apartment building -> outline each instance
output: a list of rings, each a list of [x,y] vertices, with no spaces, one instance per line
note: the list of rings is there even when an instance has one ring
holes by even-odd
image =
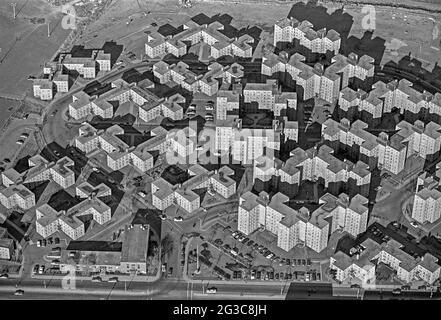
[[[239,93],[234,91],[228,90],[218,90],[216,97],[216,118],[219,120],[227,120],[227,115],[238,115],[239,109],[239,105],[240,97]]]
[[[426,253],[416,259],[412,256],[402,250],[402,245],[398,242],[392,239],[385,243],[379,244],[369,238],[363,242],[358,250],[350,256],[340,251],[335,254],[330,260],[330,268],[336,270],[336,279],[340,281],[344,281],[351,278],[357,278],[367,284],[374,284],[375,278],[375,268],[379,263],[383,263],[395,270],[398,278],[407,283],[418,280],[422,280],[432,285],[439,277],[441,268],[438,264],[438,259],[429,253]]]
[[[387,170],[396,175],[403,170],[407,158],[415,153],[415,151],[410,152],[409,149],[416,149],[420,150],[421,140],[418,140],[418,146],[414,146],[413,141],[416,140],[410,131],[410,127],[403,122],[397,125],[397,129],[402,129],[390,137],[386,133],[382,132],[377,137],[367,131],[368,125],[358,119],[351,125],[348,119],[342,119],[339,123],[332,119],[327,119],[322,126],[322,136],[328,145],[337,152],[341,150],[349,152],[355,158],[364,162],[371,168],[378,166],[378,168]],[[427,150],[428,143],[425,142],[423,151]],[[429,139],[424,140],[429,142]]]
[[[417,154],[424,159],[433,160],[438,157],[441,145],[441,126],[435,122],[430,122],[426,125],[420,120],[415,121],[413,125],[403,120],[397,124],[396,129],[399,130],[397,134],[405,138],[401,143],[407,143],[407,158],[413,154]]]
[[[275,151],[280,150],[280,135],[282,131],[282,127],[278,120],[274,120],[273,123],[272,128],[244,128],[242,124],[242,120],[233,116],[229,116],[226,120],[218,120],[216,123],[216,133],[214,146],[216,154],[232,154],[233,160],[242,163],[249,164],[262,155],[274,155]]]
[[[11,168],[2,173],[2,181],[5,186],[8,187],[14,184],[20,184],[24,183],[31,184],[38,183],[47,180],[53,181],[63,188],[67,188],[75,183],[75,179],[74,172],[70,169],[75,164],[70,158],[66,156],[54,162],[50,162],[38,154],[28,159],[28,169],[20,173],[18,173],[15,169]]]
[[[218,170],[211,176],[210,181],[211,188],[218,193],[223,197],[227,199],[233,196],[236,192],[236,181],[230,177],[236,173],[232,169],[226,166],[224,166]]]
[[[164,210],[170,206],[174,204],[174,193],[173,186],[163,178],[159,178],[154,181],[153,180],[151,184],[152,202],[153,206],[154,206],[160,210]]]
[[[173,120],[181,120],[183,117],[183,106],[187,100],[181,95],[177,93],[165,99],[160,99],[157,103],[151,104],[143,104],[139,109],[139,119],[140,119],[146,122],[149,122],[160,116],[167,117]]]
[[[20,184],[21,185],[12,185],[6,188],[0,190],[0,203],[8,209],[19,208],[23,210],[27,210],[35,206],[35,195],[28,189],[24,185]]]
[[[201,42],[209,46],[210,56],[216,59],[222,56],[227,55],[236,56],[246,58],[252,57],[252,44],[255,40],[250,36],[245,34],[238,38],[230,38],[220,31],[224,30],[224,25],[216,21],[208,25],[206,24],[200,25],[192,20],[183,24],[183,31],[173,36],[164,36],[156,32],[149,34],[145,46],[145,53],[152,58],[158,57],[169,53],[179,57],[187,54],[187,42],[192,46]]]
[[[76,186],[76,196],[80,198],[87,198],[90,196],[100,197],[104,197],[111,196],[111,190],[106,184],[102,183],[94,187],[90,183],[86,182],[84,182]]]
[[[288,60],[287,54],[282,52],[279,56],[272,54],[263,58],[262,62],[261,73],[268,76],[278,75],[278,79],[286,84],[291,86],[295,83],[297,86],[297,91],[301,100],[307,100],[315,97],[319,97],[329,103],[335,103],[339,98],[341,89],[347,87],[350,82],[358,79],[358,82],[364,83],[373,77],[374,71],[373,59],[366,55],[359,58],[356,54],[352,53],[347,57],[340,54],[332,58],[331,65],[326,68],[323,64],[317,63],[313,66],[306,64],[306,58],[302,55],[298,53],[293,54]]]
[[[220,63],[215,62],[208,66],[208,71],[204,74],[198,75],[190,70],[188,65],[181,61],[176,64],[170,64],[170,65],[163,61],[160,61],[153,65],[153,74],[158,79],[160,84],[175,83],[185,89],[193,93],[201,92],[209,96],[213,96],[218,92],[220,85],[220,81],[228,83],[234,79],[243,77],[243,67],[236,63],[230,66],[223,67]]]
[[[340,250],[330,258],[330,269],[335,270],[336,274],[336,280],[340,281],[353,280],[357,279],[365,286],[374,285],[376,278],[376,265],[374,261],[372,261],[374,256],[378,255],[381,250],[381,245],[369,238],[360,244],[361,249],[352,255],[348,255]]]
[[[74,71],[78,72],[80,76],[84,77],[86,79],[90,79],[95,78],[99,71],[110,71],[111,67],[111,55],[106,53],[102,50],[92,50],[90,57],[76,57],[69,53],[62,53],[59,57],[58,64],[64,68],[70,71]]]
[[[412,217],[414,219],[420,223],[435,223],[441,216],[441,184],[440,186],[441,172],[439,168],[434,175],[430,175],[426,172],[422,173],[417,180],[417,184],[413,200]]]
[[[178,106],[170,103],[171,102],[182,103],[181,99],[177,96],[169,97],[173,99],[179,98],[175,101],[165,101],[160,99],[152,93],[134,84],[129,84],[123,80],[117,80],[112,83],[110,90],[98,96],[90,96],[82,90],[72,96],[72,101],[69,105],[69,115],[76,120],[82,119],[92,115],[96,115],[105,119],[114,117],[114,105],[121,105],[127,103],[133,103],[138,106],[143,117],[148,118],[148,111],[152,106],[156,106],[162,102],[166,105],[158,107],[163,109],[164,113],[179,117],[180,110]],[[137,111],[137,108],[132,109]],[[171,110],[164,110],[167,108]],[[138,117],[139,114],[134,115]]]
[[[14,240],[7,237],[7,229],[0,227],[0,260],[11,260],[14,254],[15,246]]]
[[[74,140],[74,145],[87,154],[97,150],[102,150],[106,153],[107,165],[113,170],[119,170],[127,166],[132,166],[136,169],[142,172],[146,172],[153,167],[153,157],[150,152],[158,147],[158,139],[152,138],[152,141],[148,140],[136,146],[130,147],[117,136],[120,135],[124,135],[124,131],[119,125],[114,125],[104,130],[98,130],[86,122],[79,129],[79,134]],[[162,135],[157,138],[164,139]]]
[[[203,200],[197,191],[203,189],[208,189],[209,192],[216,192],[225,198],[229,198],[236,193],[236,181],[229,176],[234,175],[234,171],[230,168],[226,166],[222,167],[218,170],[212,171],[208,171],[199,164],[195,164],[188,169],[190,178],[181,184],[174,186],[164,179],[160,178],[152,182],[151,186],[152,194],[152,202],[155,207],[163,211],[170,206],[175,204],[188,212],[193,212],[199,208]]]
[[[368,201],[364,196],[357,195],[351,199],[345,194],[341,194],[338,198],[328,193],[319,199],[320,206],[311,211],[305,207],[294,209],[288,205],[289,197],[279,192],[274,195],[270,201],[267,193],[262,191],[258,196],[248,191],[240,197],[238,215],[238,230],[248,235],[258,229],[263,228],[276,235],[278,246],[287,252],[297,245],[302,244],[317,252],[324,250],[327,246],[329,236],[336,231],[346,231],[354,237],[366,230],[368,213],[367,205]]]
[[[92,196],[87,199],[70,208],[69,210],[58,212],[47,204],[44,204],[36,209],[36,227],[37,233],[46,238],[58,231],[61,231],[74,240],[75,240],[81,237],[85,234],[85,227],[83,222],[77,217],[84,216],[88,216],[99,224],[102,225],[111,220],[111,209],[103,202],[95,196]]]
[[[332,29],[328,31],[324,28],[317,31],[313,29],[313,24],[308,21],[299,21],[292,17],[285,18],[276,22],[274,26],[274,40],[273,42],[274,46],[282,48],[284,43],[291,43],[298,44],[308,49],[313,53],[320,53],[324,54],[330,51],[337,55],[341,45],[341,39],[339,33]]]
[[[42,78],[44,79],[35,79],[33,82],[33,94],[35,98],[38,98],[45,101],[49,101],[53,99],[54,93],[54,85],[52,81],[48,79]]]

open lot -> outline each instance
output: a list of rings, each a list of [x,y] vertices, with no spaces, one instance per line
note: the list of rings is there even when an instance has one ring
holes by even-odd
[[[45,1],[41,0],[36,0],[28,1],[24,0],[16,1],[17,5],[17,17],[13,20],[12,9],[10,1],[4,0],[0,0],[0,45],[1,49],[0,56],[0,71],[1,79],[7,79],[7,81],[0,81],[0,93],[7,94],[17,94],[21,95],[27,90],[31,88],[31,83],[27,78],[30,74],[35,75],[40,73],[43,62],[50,59],[64,41],[71,30],[67,30],[62,28],[60,23],[62,18],[62,14],[57,8],[50,5]],[[31,21],[32,18],[46,18],[51,24],[49,38],[46,24],[33,23],[36,21]]]

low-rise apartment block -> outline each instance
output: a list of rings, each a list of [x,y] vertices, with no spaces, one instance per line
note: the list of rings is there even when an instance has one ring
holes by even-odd
[[[375,285],[375,270],[379,263],[383,263],[387,265],[395,271],[398,278],[407,283],[418,280],[422,280],[432,285],[439,277],[441,268],[438,263],[438,259],[429,253],[426,253],[417,259],[402,250],[402,245],[398,242],[392,239],[385,243],[379,244],[373,240],[368,238],[361,244],[359,249],[350,256],[339,250],[330,260],[330,268],[336,271],[336,280],[341,281],[357,278],[364,284],[369,285]]]
[[[178,57],[185,55],[187,52],[187,43],[192,46],[201,42],[209,46],[210,56],[216,59],[224,55],[228,55],[246,58],[252,57],[252,48],[251,44],[255,41],[252,37],[246,34],[236,38],[230,38],[223,33],[224,25],[216,21],[208,25],[204,24],[200,25],[192,20],[183,24],[183,31],[173,36],[164,36],[157,32],[149,34],[145,46],[145,52],[149,57],[153,58],[164,55],[168,53]]]
[[[37,233],[46,238],[58,231],[62,231],[63,232],[72,239],[75,240],[81,237],[85,234],[85,230],[84,223],[77,217],[84,216],[88,216],[101,225],[102,225],[111,220],[111,209],[103,202],[95,196],[92,196],[67,210],[58,212],[47,204],[44,204],[36,209],[36,227]]]

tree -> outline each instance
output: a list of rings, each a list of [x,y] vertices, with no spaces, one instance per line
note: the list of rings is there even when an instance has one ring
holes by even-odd
[[[165,256],[169,257],[173,251],[173,246],[174,242],[172,238],[168,233],[161,241],[161,256],[162,260]]]

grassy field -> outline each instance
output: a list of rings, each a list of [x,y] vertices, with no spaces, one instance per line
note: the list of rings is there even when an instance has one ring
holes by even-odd
[[[42,63],[47,60],[53,55],[70,32],[70,30],[65,30],[60,25],[62,14],[42,0],[24,0],[16,1],[17,18],[13,20],[12,13],[12,8],[9,0],[0,0],[0,62],[0,93],[22,94],[25,91],[31,88],[31,83],[27,79],[29,74],[38,74],[41,70]],[[50,26],[51,37],[47,36],[47,24],[35,24],[29,20],[33,18],[46,18],[50,22]]]

